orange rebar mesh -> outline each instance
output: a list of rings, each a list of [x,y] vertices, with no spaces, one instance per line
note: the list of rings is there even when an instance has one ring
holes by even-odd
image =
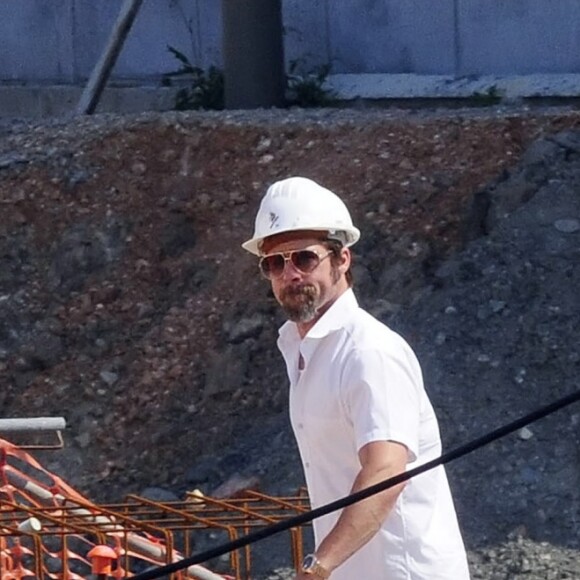
[[[304,488],[291,497],[273,497],[253,491],[245,491],[246,497],[231,499],[218,499],[189,492],[183,501],[161,503],[130,494],[123,503],[100,505],[92,503],[58,477],[44,469],[32,456],[7,441],[0,439],[0,580],[19,580],[23,578],[81,580],[92,577],[92,563],[88,555],[96,546],[109,546],[117,556],[108,577],[117,579],[128,578],[154,565],[164,565],[179,560],[210,534],[224,540],[233,540],[252,531],[308,510],[309,502]],[[208,580],[251,578],[251,546],[230,553],[227,573],[219,574],[197,565],[171,575],[174,580],[193,578]],[[295,568],[302,559],[303,545],[302,528],[296,528],[289,531],[290,556]]]

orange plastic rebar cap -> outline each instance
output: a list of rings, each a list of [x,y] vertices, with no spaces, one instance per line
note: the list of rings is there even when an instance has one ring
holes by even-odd
[[[106,545],[95,545],[88,554],[88,556],[91,560],[91,565],[93,574],[101,574],[108,575],[111,573],[112,561],[117,559],[117,553],[110,547]]]

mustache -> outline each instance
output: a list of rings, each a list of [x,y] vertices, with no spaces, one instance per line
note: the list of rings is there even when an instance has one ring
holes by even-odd
[[[312,297],[316,295],[316,289],[313,285],[309,284],[300,284],[298,285],[290,286],[284,289],[281,293],[281,298],[283,299],[289,297],[297,297],[301,296],[308,297]]]

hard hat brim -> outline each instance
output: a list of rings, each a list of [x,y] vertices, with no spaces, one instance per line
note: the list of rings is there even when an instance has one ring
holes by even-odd
[[[276,232],[268,236],[258,237],[254,237],[241,244],[241,247],[247,251],[257,256],[261,256],[260,247],[263,241],[267,238],[293,231],[314,231],[329,232],[329,239],[339,239],[338,237],[334,238],[331,233],[334,230],[327,227],[314,228],[316,227],[310,227],[307,229],[294,229],[290,228]],[[355,244],[360,238],[360,230],[353,226],[347,230],[339,230],[346,235],[346,241],[340,239],[345,247],[349,247]]]

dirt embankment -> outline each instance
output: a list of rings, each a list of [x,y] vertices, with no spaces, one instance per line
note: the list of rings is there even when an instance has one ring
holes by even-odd
[[[0,129],[0,406],[3,417],[64,415],[68,422],[65,451],[46,457],[46,464],[96,500],[116,499],[152,484],[178,492],[192,486],[211,488],[235,471],[259,471],[267,488],[280,489],[301,478],[285,472],[297,459],[277,456],[279,443],[289,455],[295,452],[285,433],[264,444],[261,429],[285,429],[278,420],[286,405],[286,382],[274,343],[280,316],[251,258],[238,245],[251,234],[255,210],[268,183],[293,174],[314,178],[343,196],[364,236],[357,248],[355,275],[360,299],[374,313],[402,331],[420,353],[448,446],[503,422],[527,403],[540,403],[564,388],[579,363],[561,341],[578,339],[573,323],[578,309],[573,262],[578,256],[574,198],[578,144],[572,131],[566,144],[548,140],[521,159],[535,140],[580,127],[580,116],[573,111],[468,110],[448,112],[344,111],[145,115],[133,118],[109,117],[38,125],[6,124]],[[561,534],[545,532],[547,540],[573,545],[578,539],[578,497],[569,489],[579,470],[542,460],[547,434],[534,439],[525,434],[500,448],[505,455],[462,464],[450,472],[470,541],[481,546],[508,536],[515,520],[536,533],[553,525],[554,497],[573,507]],[[493,518],[500,518],[506,504],[485,499],[510,489],[505,499],[518,513],[493,531]],[[545,233],[530,215],[546,215],[559,204],[565,214],[549,214]],[[481,473],[498,473],[498,487],[485,488]],[[533,499],[521,500],[521,486],[532,492]],[[547,485],[552,476],[569,483]],[[568,422],[561,439],[574,431]]]

